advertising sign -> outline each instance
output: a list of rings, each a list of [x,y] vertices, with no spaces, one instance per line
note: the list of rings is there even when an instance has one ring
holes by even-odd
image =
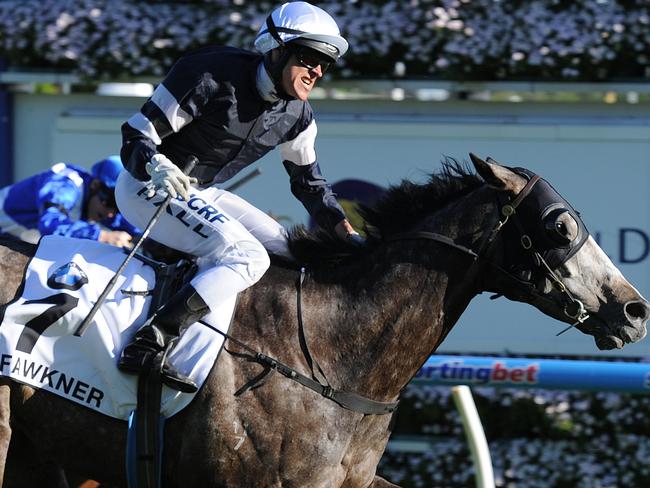
[[[532,388],[570,390],[611,391],[620,391],[632,393],[650,393],[650,364],[619,361],[596,361],[525,358],[477,357],[435,355],[430,357],[413,379],[414,384],[446,385],[453,386],[459,384],[478,387]]]

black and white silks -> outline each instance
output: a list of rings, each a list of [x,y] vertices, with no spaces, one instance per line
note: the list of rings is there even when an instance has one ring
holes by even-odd
[[[208,47],[188,55],[179,60],[143,107],[122,126],[123,144],[121,156],[131,174],[142,181],[149,179],[144,169],[146,163],[155,153],[161,153],[177,164],[182,165],[191,154],[199,158],[199,163],[190,175],[199,179],[199,187],[204,188],[222,183],[275,148],[279,147],[284,166],[290,177],[292,193],[298,198],[320,226],[330,230],[345,217],[316,161],[314,145],[317,130],[312,109],[308,102],[297,100],[284,100],[274,96],[272,83],[261,66],[262,56],[249,51],[228,47]]]

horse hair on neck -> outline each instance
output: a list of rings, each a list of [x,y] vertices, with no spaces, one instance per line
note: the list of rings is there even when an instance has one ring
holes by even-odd
[[[297,261],[312,268],[332,267],[355,259],[377,245],[381,241],[390,235],[408,230],[427,215],[441,209],[451,202],[471,192],[483,184],[483,180],[470,170],[467,163],[462,163],[451,157],[445,157],[442,162],[442,169],[438,172],[430,174],[427,182],[419,184],[404,179],[399,185],[391,186],[377,203],[371,207],[362,205],[360,211],[366,225],[365,231],[368,236],[366,249],[355,248],[334,235],[321,229],[310,231],[303,226],[297,226],[290,230],[289,246]]]

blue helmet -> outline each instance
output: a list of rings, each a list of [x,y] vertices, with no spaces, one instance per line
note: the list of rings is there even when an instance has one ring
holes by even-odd
[[[118,176],[123,169],[123,165],[119,156],[117,155],[112,155],[98,162],[93,165],[91,171],[93,178],[100,180],[105,186],[111,189],[115,188]]]

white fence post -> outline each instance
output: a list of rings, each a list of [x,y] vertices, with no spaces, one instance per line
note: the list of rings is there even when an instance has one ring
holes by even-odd
[[[490,453],[480,418],[477,411],[470,388],[464,385],[459,385],[451,388],[454,401],[459,412],[462,420],[466,437],[469,445],[475,468],[476,484],[476,488],[495,488],[493,471]]]

